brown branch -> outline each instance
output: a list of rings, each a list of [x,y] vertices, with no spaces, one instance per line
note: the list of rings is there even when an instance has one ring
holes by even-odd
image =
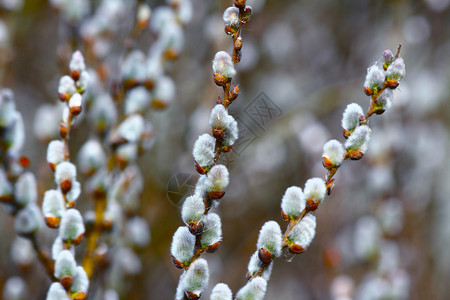
[[[40,262],[44,267],[45,268],[48,275],[52,281],[58,281],[54,274],[54,261],[50,258],[48,253],[40,248],[35,234],[31,234],[30,240],[36,253],[37,253],[38,259]]]

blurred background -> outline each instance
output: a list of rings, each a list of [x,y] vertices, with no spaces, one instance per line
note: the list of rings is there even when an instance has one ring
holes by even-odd
[[[208,299],[211,288],[218,282],[226,282],[235,293],[246,283],[247,264],[255,248],[259,230],[266,220],[275,220],[285,229],[280,213],[280,202],[286,188],[295,185],[302,187],[308,178],[326,176],[321,161],[323,143],[333,138],[343,142],[340,120],[346,105],[355,101],[366,110],[370,101],[362,90],[367,67],[379,59],[386,48],[394,51],[402,44],[401,54],[406,64],[406,77],[395,92],[393,107],[382,115],[371,118],[370,123],[373,132],[368,151],[360,161],[345,163],[337,172],[334,191],[317,210],[317,234],[309,250],[290,261],[276,260],[265,299],[450,299],[450,287],[447,283],[450,273],[450,163],[449,154],[450,105],[450,0],[339,1],[333,0],[299,1],[252,0],[247,3],[253,7],[253,17],[243,30],[243,54],[233,81],[240,84],[241,93],[229,110],[239,123],[240,137],[235,148],[221,159],[230,170],[230,185],[216,212],[222,217],[223,241],[217,253],[204,255],[210,266],[210,285],[203,298]],[[171,264],[170,247],[173,233],[181,225],[180,210],[183,198],[198,178],[193,166],[192,147],[198,135],[209,132],[209,114],[222,90],[216,87],[212,79],[211,61],[218,50],[232,51],[232,40],[224,33],[222,13],[232,2],[192,0],[192,19],[184,27],[184,45],[179,57],[166,68],[176,87],[176,97],[167,109],[150,113],[155,138],[154,147],[138,160],[144,180],[144,189],[141,196],[140,213],[150,224],[151,240],[149,245],[136,251],[141,263],[139,272],[124,272],[124,280],[113,284],[122,299],[172,299],[181,273]],[[27,136],[23,154],[31,159],[31,169],[37,177],[41,200],[43,192],[53,185],[52,174],[45,161],[47,144],[37,140],[34,133],[36,126],[35,114],[40,105],[57,103],[57,87],[60,76],[67,73],[67,54],[76,48],[84,52],[87,48],[82,28],[92,19],[101,1],[72,1],[74,6],[88,4],[72,19],[44,0],[0,0],[0,86],[14,90],[18,110],[24,115]],[[50,282],[37,261],[25,269],[17,266],[10,258],[11,244],[15,237],[12,217],[0,208],[0,293],[9,276],[18,275],[24,278],[28,287],[28,299],[44,299]],[[102,64],[109,67],[111,79],[120,64],[126,38],[133,18],[130,10],[124,9],[121,17],[108,24],[115,29],[106,46],[98,45]],[[73,132],[70,151],[74,154],[87,138],[90,126],[81,121]],[[156,38],[145,28],[134,47],[147,53]],[[77,204],[82,212],[93,205],[81,197]],[[163,1],[145,1],[153,9],[167,4]],[[91,57],[87,56],[86,66],[101,68]],[[132,8],[134,1],[109,1],[123,2],[125,8]],[[91,299],[104,299],[93,295]]]

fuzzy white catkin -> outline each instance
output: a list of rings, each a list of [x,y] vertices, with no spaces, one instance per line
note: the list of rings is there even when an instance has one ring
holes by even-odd
[[[300,214],[304,209],[306,205],[306,200],[303,193],[301,188],[296,186],[292,186],[286,190],[281,203],[281,207],[283,211],[289,218],[294,219],[299,218]]]
[[[204,231],[201,237],[201,242],[202,246],[210,246],[222,240],[222,229],[220,216],[214,213],[209,213],[204,217],[203,221],[204,227]]]
[[[0,89],[0,128],[3,128],[11,126],[14,121],[15,104],[13,92],[9,89]]]
[[[72,286],[70,287],[70,291],[74,293],[84,292],[86,295],[89,288],[89,279],[83,267],[79,266],[78,265],[76,272],[76,274],[73,280]]]
[[[127,143],[129,144],[124,144],[117,147],[116,152],[116,158],[120,161],[129,162],[133,162],[137,159],[138,153],[138,147],[137,143]]]
[[[323,148],[323,152],[322,156],[327,158],[332,162],[334,166],[338,166],[341,164],[344,159],[345,155],[345,150],[342,144],[338,141],[334,139],[329,141],[325,144]]]
[[[347,140],[345,144],[346,149],[349,150],[358,150],[363,152],[363,153],[367,150],[371,132],[370,128],[366,125],[362,125],[362,126],[357,127]]]
[[[259,233],[257,244],[257,249],[263,248],[270,251],[275,257],[279,257],[281,253],[282,243],[282,234],[281,229],[278,223],[274,221],[267,221],[262,227]]]
[[[365,80],[364,86],[369,88],[372,89],[376,89],[374,88],[380,89],[382,88],[385,80],[385,73],[383,69],[379,66],[376,64],[374,64],[367,69],[367,74]]]
[[[176,88],[175,84],[171,78],[167,76],[163,76],[159,77],[155,85],[153,92],[153,100],[156,100],[160,102],[165,105],[167,105],[171,103],[174,99],[176,94]]]
[[[224,24],[227,26],[237,26],[239,23],[239,9],[236,7],[229,7],[224,11],[223,18]]]
[[[83,55],[82,54],[79,50],[78,50],[73,53],[70,63],[69,62],[69,67],[71,71],[76,71],[80,72],[85,70],[86,68]]]
[[[55,262],[55,267],[54,276],[59,279],[60,279],[65,276],[70,276],[74,277],[75,276],[77,272],[77,268],[75,260],[73,254],[68,250],[64,250],[59,253],[59,254]]]
[[[232,292],[230,288],[226,284],[222,283],[217,283],[212,290],[210,297],[210,300],[232,300]]]
[[[255,277],[250,281],[242,288],[239,291],[236,296],[236,300],[262,300],[264,297],[266,292],[267,286],[267,281],[264,279],[260,277]]]
[[[81,184],[77,181],[73,181],[72,184],[70,191],[66,194],[66,202],[69,203],[76,201],[81,193]]]
[[[229,174],[227,168],[223,165],[218,164],[211,168],[211,169],[207,175],[206,181],[205,182],[206,188],[208,192],[224,192],[229,183]]]
[[[236,74],[236,70],[235,70],[233,62],[230,55],[226,52],[224,51],[220,51],[215,54],[215,56],[213,60],[213,72],[221,75],[227,78],[231,78],[235,76]]]
[[[394,61],[389,66],[386,71],[386,75],[388,79],[393,79],[399,81],[404,78],[405,74],[406,73],[404,60],[400,57]]]
[[[34,175],[30,172],[26,172],[19,177],[15,185],[15,201],[18,205],[22,207],[30,203],[36,202],[37,196],[37,186],[36,181]]]
[[[17,276],[16,276],[8,278],[3,287],[3,295],[2,299],[5,300],[24,300],[28,298],[27,295],[27,286],[23,279]]]
[[[125,80],[134,80],[140,82],[144,81],[146,76],[146,58],[144,54],[139,50],[132,50],[124,60],[121,67],[122,77]]]
[[[11,129],[6,132],[4,140],[9,145],[8,149],[9,153],[18,153],[22,148],[24,144],[25,140],[25,130],[22,116],[19,112],[15,111],[13,115],[13,123]]]
[[[65,94],[69,95],[69,97],[76,93],[76,88],[74,80],[70,77],[70,76],[66,75],[62,77],[61,78],[59,82],[58,91],[59,94]]]
[[[196,222],[200,221],[204,214],[205,209],[205,205],[203,199],[193,195],[194,196],[187,197],[183,204],[182,211],[182,219],[187,225],[191,222]]]
[[[16,216],[14,221],[14,225],[16,232],[20,235],[25,235],[33,234],[40,230],[42,226],[42,217],[41,212],[39,208],[36,203],[30,203],[20,210]]]
[[[33,131],[35,136],[41,141],[48,141],[59,137],[59,131],[61,119],[62,109],[66,104],[59,102],[56,105],[44,104],[39,107],[36,112],[33,122]]]
[[[133,114],[135,115],[131,115],[124,120],[119,126],[117,130],[117,134],[122,138],[126,139],[129,142],[134,143],[138,142],[141,136],[144,129],[144,120],[142,116],[138,114]]]
[[[64,142],[60,140],[53,140],[48,144],[47,151],[47,162],[51,164],[57,165],[62,162],[63,162],[65,158],[64,149]]]
[[[51,251],[52,259],[56,261],[61,251],[66,250],[65,247],[65,246],[61,238],[60,237],[56,237],[55,241],[53,243]],[[74,254],[75,256],[75,247],[71,245],[70,249],[69,249],[73,256]]]
[[[117,112],[116,107],[110,95],[106,93],[103,93],[97,97],[93,103],[91,108],[89,110],[89,120],[94,129],[101,131],[105,131],[109,130],[116,121],[117,117]]]
[[[311,178],[306,181],[304,189],[304,193],[305,197],[307,200],[311,199],[315,201],[313,202],[319,203],[324,199],[326,192],[326,186],[324,180],[320,178]]]
[[[129,239],[131,243],[137,246],[142,247],[147,246],[150,242],[151,235],[150,234],[149,226],[146,220],[142,218],[138,217],[133,217],[127,221],[126,227],[127,239]]]
[[[316,218],[313,214],[308,214],[297,224],[294,227],[288,236],[289,240],[305,249],[307,249],[312,241],[315,235],[316,229]]]
[[[59,237],[65,242],[70,243],[81,235],[85,233],[85,228],[82,217],[80,213],[77,209],[71,209],[67,210],[62,216],[59,231]]]
[[[203,198],[206,196],[207,190],[206,182],[207,176],[205,175],[201,175],[198,180],[195,187],[195,191],[194,194],[198,197]]]
[[[248,266],[248,271],[251,276],[253,276],[262,266],[261,260],[259,258],[258,251],[257,251],[255,252],[254,252],[250,259]],[[273,260],[269,265],[263,272],[261,275],[262,279],[263,277],[267,282],[270,278],[270,277],[273,267]]]
[[[199,136],[194,145],[193,150],[193,156],[195,161],[203,168],[210,168],[214,164],[215,150],[216,139],[208,134],[204,134]]]
[[[393,90],[388,88],[389,89],[385,89],[378,97],[376,101],[377,107],[378,105],[381,109],[385,110],[389,109],[392,105],[393,95]]]
[[[136,275],[140,273],[142,269],[142,264],[139,258],[135,252],[131,249],[127,247],[123,247],[118,251],[116,252],[115,257],[114,259],[118,262],[122,270],[125,274],[132,275]]]
[[[76,180],[76,166],[71,163],[66,161],[57,165],[55,171],[55,181],[57,185],[60,185],[63,181],[67,180],[72,182]]]
[[[195,241],[195,237],[189,231],[188,227],[183,226],[178,228],[176,232],[174,233],[171,248],[171,252],[172,256],[182,263],[189,263],[194,255]]]
[[[225,107],[222,104],[218,104],[212,109],[209,120],[209,124],[212,128],[217,129],[225,129],[227,124],[228,112]]]
[[[77,82],[76,81],[76,86],[80,93],[82,93],[86,91],[88,87],[89,81],[89,76],[90,76],[88,71],[82,71]]]
[[[81,107],[82,105],[82,100],[83,102],[82,96],[78,93],[74,93],[69,100],[69,106],[70,108]]]
[[[209,278],[209,271],[207,261],[201,258],[199,258],[192,263],[181,280],[180,285],[181,283],[182,290],[186,292],[186,291],[194,293],[200,296],[200,295],[208,284]]]
[[[89,139],[80,149],[78,155],[78,166],[81,173],[86,175],[91,174],[105,165],[106,159],[101,143],[95,139]]]
[[[124,108],[127,115],[135,113],[141,113],[146,111],[152,98],[151,94],[144,86],[139,86],[128,91],[125,99]]]
[[[53,282],[55,283],[52,283],[47,294],[46,300],[68,300],[70,299],[67,293],[62,285],[58,282]]]
[[[225,122],[226,124],[225,131],[222,143],[223,146],[232,146],[238,138],[239,129],[238,128],[238,124],[236,120],[230,115],[228,115]]]
[[[49,190],[45,192],[43,201],[42,206],[42,211],[44,215],[44,217],[52,217],[61,218],[63,214],[65,211],[64,200],[63,196],[61,192],[57,190]]]
[[[32,264],[36,257],[33,247],[30,241],[27,239],[19,237],[16,237],[11,246],[10,252],[12,260],[18,265],[21,266],[28,266]]]
[[[350,103],[352,104],[348,104],[343,114],[343,117],[341,123],[342,127],[348,131],[351,132],[357,127],[359,126],[360,119],[364,117],[364,113],[362,107],[359,105],[355,103]]]
[[[11,196],[13,193],[13,189],[9,181],[8,180],[6,175],[3,169],[1,167],[0,169],[0,196]]]

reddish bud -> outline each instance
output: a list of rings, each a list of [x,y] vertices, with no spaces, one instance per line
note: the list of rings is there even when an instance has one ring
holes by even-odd
[[[217,86],[226,86],[226,85],[229,81],[229,79],[224,76],[217,73],[215,73],[214,76],[214,81]]]
[[[319,203],[318,203],[311,199],[307,199],[309,200],[306,200],[306,207],[307,211],[315,211],[318,207]]]
[[[48,227],[51,228],[58,228],[60,223],[60,219],[56,217],[52,216],[48,217],[45,217],[45,221]]]
[[[305,249],[299,245],[292,243],[293,244],[289,244],[288,248],[290,253],[295,254],[300,254],[306,251],[306,249]]]
[[[189,291],[185,291],[185,298],[189,300],[196,300],[200,299],[200,295],[198,295],[194,293]]]
[[[269,264],[272,260],[274,256],[270,251],[264,248],[260,248],[258,252],[258,256],[261,262],[265,264]]]
[[[64,276],[60,278],[60,282],[63,287],[67,290],[69,290],[72,285],[73,279],[73,277],[71,276]]]
[[[351,134],[350,132],[345,129],[343,129],[343,135],[346,140]]]
[[[234,43],[234,50],[239,51],[241,50],[243,42],[242,44],[242,38],[240,37],[236,39]]]
[[[84,236],[84,232],[83,234],[79,235],[77,238],[72,241],[72,244],[76,246],[80,244],[82,241]]]
[[[325,157],[323,157],[323,165],[326,169],[330,169],[334,167],[334,165],[329,158]]]
[[[78,80],[80,76],[80,71],[78,70],[72,70],[70,75],[74,81],[78,81]]]
[[[65,124],[61,124],[60,129],[60,135],[62,139],[66,139],[68,134],[69,130]]]
[[[154,85],[154,81],[150,79],[147,80],[142,83],[144,87],[151,91],[153,89]]]
[[[61,189],[63,193],[63,194],[67,194],[71,189],[72,185],[72,182],[69,180],[65,180],[60,183],[60,185]]]
[[[289,222],[290,220],[290,219],[285,213],[282,208],[281,210],[281,214],[284,221]]]
[[[221,140],[223,138],[224,134],[225,133],[223,129],[217,129],[213,128],[213,130],[212,130],[214,138],[218,139],[216,140]]]
[[[177,268],[182,269],[184,268],[184,264],[179,261],[173,256],[171,256],[173,264],[177,267]]]
[[[71,114],[76,116],[77,115],[81,113],[82,109],[82,107],[80,106],[75,106],[71,108],[70,107],[70,112]]]
[[[218,250],[221,243],[221,241],[219,241],[209,246],[205,247],[206,252],[211,253],[213,253],[217,251]]]
[[[191,222],[188,224],[190,233],[194,235],[199,235],[203,233],[203,227],[204,227],[202,222],[198,221],[199,222]]]
[[[363,156],[363,152],[359,150],[352,150],[348,152],[348,157],[349,155],[350,159],[354,160],[358,160],[362,158]]]
[[[194,165],[196,169],[197,172],[201,175],[206,174],[208,170],[203,168],[204,167],[202,167],[195,161],[194,160]]]
[[[229,100],[231,102],[233,101],[238,97],[239,93],[239,85],[237,85],[230,91]]]
[[[30,164],[31,160],[30,162],[30,159],[24,156],[21,156],[18,160],[19,163],[22,167],[27,168]]]
[[[247,0],[234,0],[234,6],[239,7],[237,8],[245,7],[246,1]]]
[[[69,101],[70,97],[70,95],[66,93],[61,93],[59,94],[59,98],[62,102],[66,102]]]
[[[222,198],[225,194],[225,192],[209,192],[208,194],[211,199],[213,199],[217,200]]]
[[[394,89],[398,87],[399,83],[398,81],[391,79],[392,80],[387,80],[385,83],[386,86],[391,89]]]
[[[365,94],[368,96],[374,95],[373,94],[373,90],[368,87],[365,86],[364,89]]]

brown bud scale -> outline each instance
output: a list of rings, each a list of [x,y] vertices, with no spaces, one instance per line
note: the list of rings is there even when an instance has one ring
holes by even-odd
[[[213,253],[217,251],[218,250],[221,243],[221,241],[219,241],[209,246],[205,247],[206,252],[211,253]]]
[[[211,199],[216,199],[214,200],[221,199],[225,194],[224,190],[223,192],[209,192],[208,194]]]
[[[299,245],[292,243],[293,244],[289,244],[288,248],[290,253],[295,254],[300,254],[306,251],[306,249],[305,249]]]
[[[71,189],[72,185],[72,182],[69,180],[65,180],[60,183],[60,185],[61,189],[63,193],[63,194],[67,194]]]
[[[60,218],[59,218],[52,216],[48,216],[50,217],[45,217],[45,221],[47,226],[50,228],[58,228],[60,223]]]
[[[317,209],[319,205],[320,204],[316,202],[312,199],[308,199],[307,201],[306,199],[306,209],[309,211],[313,211],[317,210]]]
[[[258,252],[258,256],[261,262],[265,264],[269,264],[272,260],[274,257],[274,255],[268,250],[264,248],[260,248]]]
[[[225,86],[229,81],[229,79],[222,75],[217,73],[214,73],[214,81],[217,86]]]
[[[60,278],[60,282],[63,287],[67,290],[72,286],[73,278],[72,276],[64,276]]]

